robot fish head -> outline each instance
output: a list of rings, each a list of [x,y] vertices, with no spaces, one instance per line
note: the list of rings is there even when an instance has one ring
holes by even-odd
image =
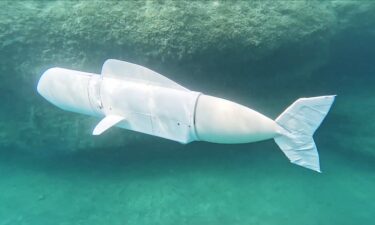
[[[100,116],[100,112],[96,106],[92,96],[90,96],[90,87],[98,88],[99,90],[100,84],[100,75],[54,67],[44,72],[39,81],[37,87],[38,92],[47,100],[61,109],[73,112],[96,116]]]

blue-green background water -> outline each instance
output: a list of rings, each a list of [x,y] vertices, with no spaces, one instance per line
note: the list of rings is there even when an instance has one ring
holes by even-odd
[[[0,1],[0,97],[0,224],[338,224],[374,224],[375,206],[375,143],[374,138],[375,88],[375,4],[371,1],[290,1],[234,2],[210,1],[206,2],[148,1],[135,2],[89,1],[72,2],[66,1]],[[99,137],[90,136],[97,119],[62,111],[48,103],[36,93],[36,84],[41,73],[49,67],[57,66],[99,73],[101,65],[106,58],[115,58],[145,65],[167,76],[190,89],[233,100],[275,118],[298,97],[338,94],[337,101],[314,137],[321,157],[322,174],[290,164],[273,141],[238,145],[221,145],[197,142],[185,145],[120,129],[113,129]]]

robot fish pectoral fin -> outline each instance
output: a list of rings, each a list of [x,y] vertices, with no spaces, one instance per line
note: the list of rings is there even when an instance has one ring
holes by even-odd
[[[95,135],[99,135],[103,133],[105,131],[114,126],[125,119],[124,117],[115,115],[108,115],[102,119],[97,125],[94,129],[92,134]]]

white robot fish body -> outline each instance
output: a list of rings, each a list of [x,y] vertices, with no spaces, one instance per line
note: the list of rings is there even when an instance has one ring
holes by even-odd
[[[94,129],[93,134],[99,135],[111,127],[115,126],[164,138],[186,144],[193,141],[203,141],[230,144],[254,142],[273,138],[292,163],[320,172],[319,157],[312,136],[328,112],[334,100],[334,96],[325,96],[299,99],[275,120],[269,118],[251,109],[234,102],[192,91],[153,71],[139,65],[113,59],[109,59],[104,63],[101,75],[59,68],[52,68],[46,71],[39,80],[37,90],[45,98],[53,104],[65,110],[103,118]]]

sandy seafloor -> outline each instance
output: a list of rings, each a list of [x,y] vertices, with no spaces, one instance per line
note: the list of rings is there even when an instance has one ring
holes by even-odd
[[[37,135],[26,139],[20,138],[13,143],[2,146],[0,150],[0,225],[17,224],[39,225],[44,224],[88,224],[92,225],[127,224],[195,224],[286,224],[290,225],[337,224],[343,225],[375,223],[375,145],[374,137],[375,121],[375,37],[362,36],[357,33],[332,42],[328,61],[313,70],[309,76],[286,79],[277,75],[278,61],[269,62],[267,79],[245,76],[252,69],[245,64],[237,68],[231,68],[229,63],[215,71],[210,67],[202,72],[196,71],[192,80],[184,79],[181,83],[189,88],[231,99],[260,111],[273,119],[298,97],[338,94],[337,99],[326,119],[314,137],[320,154],[322,170],[321,174],[290,164],[286,158],[272,140],[258,143],[235,145],[222,145],[198,142],[185,145],[143,135],[137,136],[137,141],[130,140],[126,145],[107,148],[105,143],[97,147],[78,148],[74,151],[64,151],[64,142],[45,142],[42,147],[16,147],[28,145],[31,139],[38,139],[47,134],[45,130]],[[14,98],[3,99],[2,114],[6,120],[13,121],[13,116],[22,114]],[[47,107],[51,111],[58,111],[34,93],[35,83],[30,83],[30,93],[34,95],[41,107]],[[132,134],[116,128],[103,135],[118,138]],[[22,127],[8,127],[2,125],[3,132],[14,132]],[[212,81],[208,78],[201,78],[208,71],[209,75],[224,78]],[[84,130],[84,138],[90,140],[90,130]],[[73,131],[65,127],[60,136]],[[168,72],[168,63],[163,63],[163,69]],[[74,119],[85,117],[69,114]],[[49,118],[49,123],[57,123]],[[244,89],[243,83],[249,83]]]

